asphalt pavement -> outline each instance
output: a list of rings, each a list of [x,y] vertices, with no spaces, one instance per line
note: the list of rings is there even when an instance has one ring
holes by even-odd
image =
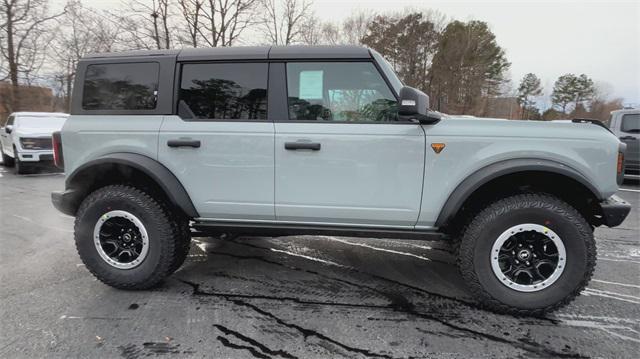
[[[17,176],[10,169],[0,168],[0,358],[62,357],[67,358],[112,357],[139,358],[151,356],[234,358],[521,358],[542,357],[637,358],[640,348],[640,187],[628,182],[618,194],[634,205],[631,214],[619,228],[597,228],[598,262],[593,281],[577,300],[561,310],[541,318],[502,316],[477,308],[453,265],[454,259],[446,242],[367,239],[324,236],[300,236],[275,238],[195,239],[187,263],[161,286],[149,291],[121,291],[102,284],[85,269],[76,252],[72,237],[73,218],[57,212],[50,203],[50,191],[63,189],[64,175],[48,173]]]

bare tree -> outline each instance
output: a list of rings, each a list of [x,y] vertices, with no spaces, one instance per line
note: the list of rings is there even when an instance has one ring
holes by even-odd
[[[331,23],[325,23],[321,27],[322,44],[332,45],[336,45],[341,44],[342,40],[342,34],[338,25]]]
[[[0,0],[0,56],[2,60],[0,64],[0,80],[10,79],[12,88],[8,104],[11,111],[19,107],[19,98],[15,97],[20,81],[30,83],[33,76],[42,65],[48,42],[46,38],[47,34],[45,27],[49,22],[63,13],[49,14],[48,0]]]
[[[321,26],[321,22],[318,17],[312,15],[307,17],[301,26],[300,37],[300,43],[307,45],[317,45],[321,44],[322,40]]]
[[[311,3],[304,0],[285,0],[281,1],[271,0],[261,0],[263,9],[262,23],[261,24],[266,34],[268,41],[275,45],[289,45],[295,42],[303,41],[303,28],[306,24],[306,20],[313,15],[311,9]]]
[[[113,50],[118,38],[119,27],[113,25],[105,19],[82,6],[80,0],[71,0],[67,5],[66,14],[58,19],[59,29],[58,33],[51,43],[49,61],[55,68],[54,77],[58,86],[57,90],[58,96],[63,99],[65,109],[69,110],[69,102],[77,64],[80,58],[92,52],[107,52]]]
[[[321,44],[334,45],[346,44],[353,45],[357,45],[362,44],[362,39],[366,36],[369,25],[373,19],[373,15],[367,12],[358,12],[343,21],[342,23],[322,22],[313,14],[309,14],[300,25],[300,42],[309,45],[317,45]]]
[[[200,20],[205,0],[178,0],[178,3],[182,17],[186,25],[187,40],[182,39],[182,43],[187,43],[194,48],[198,46],[199,40],[199,34],[198,30],[200,25]],[[184,29],[184,24],[180,27]]]
[[[358,45],[362,44],[362,39],[367,35],[368,27],[371,22],[373,18],[373,14],[367,12],[361,11],[352,15],[345,20],[342,25],[343,43],[347,44]]]
[[[172,30],[171,23],[173,15],[172,2],[169,0],[153,0],[149,1],[135,0],[128,0],[130,1],[124,6],[130,10],[122,14],[109,13],[112,20],[122,26],[122,30],[126,37],[125,41],[129,42],[129,47],[139,49],[167,49],[171,48],[172,42]]]
[[[204,0],[200,13],[198,15],[200,25],[196,28],[203,41],[209,46],[215,47],[220,46],[231,46],[238,38],[246,28],[255,23],[256,11],[260,0]]]

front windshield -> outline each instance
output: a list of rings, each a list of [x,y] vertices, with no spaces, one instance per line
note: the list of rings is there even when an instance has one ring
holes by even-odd
[[[399,93],[403,85],[399,78],[397,76],[390,63],[383,57],[377,52],[373,50],[370,50],[375,60],[381,68],[383,72],[393,87],[395,92]]]
[[[19,117],[19,126],[23,128],[32,128],[61,129],[64,124],[66,117],[32,117]]]

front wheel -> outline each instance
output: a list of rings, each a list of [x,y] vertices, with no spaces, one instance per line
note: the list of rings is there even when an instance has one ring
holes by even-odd
[[[493,203],[477,214],[463,232],[458,251],[458,263],[460,271],[472,293],[486,308],[499,312],[521,315],[539,315],[557,309],[573,300],[587,285],[593,273],[596,257],[596,247],[591,227],[575,208],[555,197],[544,194],[523,194],[506,198]]]
[[[13,161],[15,173],[21,175],[30,173],[31,168],[30,165],[26,164],[20,160],[18,153],[16,148],[14,146],[14,161]]]
[[[4,153],[4,152],[0,143],[0,152],[2,157],[3,165],[3,166],[8,167],[13,167],[14,163],[14,158],[11,157]]]
[[[122,185],[112,185],[98,189],[86,197],[78,209],[75,224],[75,239],[77,250],[83,262],[92,274],[105,284],[122,289],[145,289],[155,286],[172,273],[184,261],[185,241],[188,226],[164,205],[140,189]]]

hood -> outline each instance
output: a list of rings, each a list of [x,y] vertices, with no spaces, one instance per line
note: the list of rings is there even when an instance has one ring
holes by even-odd
[[[493,138],[506,137],[541,138],[575,139],[610,140],[614,139],[618,142],[617,137],[611,133],[609,129],[599,123],[595,123],[584,120],[576,121],[544,121],[522,120],[512,120],[496,118],[487,118],[464,115],[448,115],[443,118],[441,129],[452,135]]]
[[[53,132],[60,130],[56,128],[24,128],[20,127],[14,131],[15,135],[22,137],[51,137]]]

